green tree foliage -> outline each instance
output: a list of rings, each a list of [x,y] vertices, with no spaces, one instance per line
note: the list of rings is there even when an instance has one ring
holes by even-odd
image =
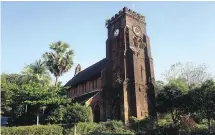
[[[63,135],[63,128],[61,126],[55,125],[43,125],[39,126],[27,126],[11,127],[2,127],[1,130],[1,135]]]
[[[163,81],[156,81],[155,84],[155,90],[156,96],[159,91],[163,90],[164,85],[165,85]]]
[[[15,93],[14,91],[14,96],[12,97],[13,103],[11,104],[12,110],[12,119],[15,120],[11,123],[16,124],[25,124],[23,122],[26,124],[31,124],[35,123],[36,117],[37,115],[37,120],[39,124],[39,117],[42,116],[44,118],[49,116],[45,116],[51,111],[60,105],[70,103],[71,101],[70,99],[66,98],[66,96],[62,94],[63,88],[64,87],[60,88],[59,87],[43,85],[43,84],[36,82],[29,82],[28,84],[24,83]],[[26,121],[20,121],[21,119],[25,119]],[[44,124],[44,119],[43,122]]]
[[[147,132],[154,129],[155,128],[155,124],[154,120],[149,118],[150,117],[147,117],[141,120],[139,120],[135,117],[130,117],[129,120],[129,127],[133,130],[137,132],[139,132],[143,131]]]
[[[1,76],[1,115],[9,115],[11,109],[12,109],[10,105],[13,102],[12,97],[14,96],[14,92],[18,91],[18,90],[20,87],[21,83],[22,75],[18,74],[5,74],[4,72]]]
[[[57,124],[61,124],[74,125],[75,123],[82,122],[92,122],[91,115],[90,107],[84,106],[77,103],[71,103],[67,104],[61,105],[51,111],[48,117],[48,121],[51,123]]]
[[[176,123],[178,122],[180,113],[182,113],[183,109],[184,100],[184,96],[187,92],[188,91],[188,87],[184,81],[180,79],[177,80],[173,81],[171,81],[166,85],[163,88],[158,94],[156,99],[157,101],[157,108],[158,112],[163,113],[170,113],[174,124],[178,124]]]
[[[70,124],[74,124],[80,122],[88,122],[92,121],[91,112],[90,107],[84,106],[77,103],[75,103],[71,105],[67,105],[66,108],[66,114],[64,116],[64,123],[70,125]]]
[[[51,111],[50,110],[50,115],[49,113],[47,120],[48,118],[48,122],[52,123],[51,124],[55,123],[53,124],[60,124],[64,123],[64,117],[67,112],[67,108],[63,105],[59,105],[59,106],[55,108]]]
[[[45,63],[40,60],[36,61],[34,61],[36,62],[29,65],[27,65],[24,69],[22,73],[23,73],[23,82],[26,83],[31,82],[35,82],[42,83],[44,85],[49,85],[51,82],[51,78],[48,72],[46,66],[45,68]]]
[[[71,68],[73,64],[73,56],[74,52],[73,50],[69,50],[69,44],[66,43],[61,41],[57,41],[59,42],[52,43],[50,46],[50,49],[54,51],[52,52],[46,52],[43,56],[45,60],[45,63],[48,69],[55,77],[55,84],[56,86],[58,82],[58,78],[61,76]]]
[[[215,82],[212,80],[207,80],[201,85],[203,86],[194,89],[189,92],[189,97],[191,102],[189,110],[191,112],[196,112],[200,114],[202,118],[204,118],[208,120],[208,128],[210,132],[211,126],[211,120],[214,119],[215,121]]]
[[[72,59],[73,54],[73,50],[69,50],[69,44],[60,41],[49,45],[53,52],[46,52],[44,55],[45,61],[39,60],[25,67],[21,75],[17,74],[1,74],[1,100],[2,104],[1,109],[1,114],[5,116],[9,116],[11,121],[10,120],[11,125],[17,125],[34,124],[36,123],[36,119],[35,115],[37,114],[37,118],[42,117],[41,123],[45,124],[45,123],[49,122],[48,116],[53,113],[55,109],[65,105],[71,103],[71,99],[68,99],[66,95],[68,89],[60,85],[62,84],[57,82],[58,77],[69,70],[73,64]],[[51,83],[51,78],[48,72],[48,70],[55,75],[56,79],[54,87]]]
[[[37,116],[37,120],[39,123],[39,114],[42,108],[46,106],[46,105],[51,103],[52,101],[52,95],[49,91],[48,87],[44,87],[41,83],[31,82],[30,82],[27,84],[22,85],[21,89],[17,92],[15,97],[13,97],[16,102],[15,102],[16,104],[19,103],[19,106],[22,105],[22,107],[26,107],[25,110],[27,113],[27,107],[31,107],[35,109],[34,110]],[[22,112],[23,114],[24,108],[20,113]],[[16,109],[18,109],[17,107]]]
[[[98,124],[91,134],[94,135],[110,134],[126,134],[130,135],[134,134],[133,132],[127,129],[124,125],[122,121],[118,121],[112,120],[113,121],[102,122]]]

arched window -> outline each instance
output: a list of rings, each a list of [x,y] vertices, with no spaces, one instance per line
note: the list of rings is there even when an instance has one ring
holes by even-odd
[[[135,36],[133,39],[134,46],[137,47],[138,45],[137,38]]]
[[[96,103],[94,106],[94,122],[100,122],[101,121],[100,117],[101,119],[101,107],[100,103]]]

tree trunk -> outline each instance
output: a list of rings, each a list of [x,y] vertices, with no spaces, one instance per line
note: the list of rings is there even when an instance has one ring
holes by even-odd
[[[171,116],[174,124],[176,124],[176,123],[173,112],[171,109]]]
[[[37,127],[39,124],[39,112],[37,112]]]
[[[211,121],[209,117],[208,119],[208,128],[210,134],[211,132]]]
[[[74,135],[76,135],[76,125],[75,123],[74,131]]]
[[[57,86],[58,80],[58,76],[56,76],[55,79],[55,86]]]

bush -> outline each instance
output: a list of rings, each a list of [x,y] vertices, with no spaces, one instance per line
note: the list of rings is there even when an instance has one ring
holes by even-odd
[[[99,134],[99,135],[108,133],[108,134],[112,133],[110,134],[135,134],[131,131],[130,131],[127,129],[126,128],[122,122],[123,121],[117,121],[113,120],[113,121],[102,122],[98,124],[94,131],[91,133],[94,135]]]
[[[76,126],[76,133],[77,135],[90,134],[94,135],[111,134],[130,134],[134,134],[134,133],[128,130],[121,121],[109,121],[107,122],[96,123],[90,122],[79,122]],[[74,134],[75,128],[73,127],[71,128],[65,128],[64,133],[66,135],[70,135]]]
[[[1,127],[1,135],[63,135],[63,128],[61,126],[55,125],[49,125],[43,126],[45,125],[41,125],[37,126],[27,126],[11,127]]]
[[[188,116],[181,116],[179,125],[177,125],[179,129],[180,132],[189,132],[195,128],[196,124],[196,123],[193,119],[192,117]]]
[[[93,132],[98,125],[97,123],[89,122],[80,122],[76,125],[76,131],[77,135],[90,134],[88,133]],[[75,127],[71,127],[73,128],[65,128],[64,134],[66,135],[70,135],[74,134],[75,128]]]
[[[129,128],[136,131],[138,128],[138,119],[137,118],[132,116],[132,117],[129,118]]]
[[[66,113],[67,109],[65,106],[61,105],[57,106],[59,107],[53,109],[53,111],[51,111],[47,118],[48,119],[46,120],[52,124],[59,124],[64,122],[63,119],[64,121],[64,117]]]
[[[155,122],[154,120],[147,117],[141,120],[138,120],[134,117],[130,117],[129,120],[129,127],[133,130],[137,132],[141,132],[142,131],[146,132],[150,130],[154,130],[155,128]]]
[[[66,108],[66,114],[65,112],[63,123],[69,125],[74,125],[75,123],[82,122],[91,122],[92,120],[91,114],[90,107],[84,106],[77,103],[71,105],[68,105]]]
[[[167,126],[173,123],[172,119],[170,114],[160,114],[159,113],[160,117],[158,121],[158,126],[164,127],[162,126]]]

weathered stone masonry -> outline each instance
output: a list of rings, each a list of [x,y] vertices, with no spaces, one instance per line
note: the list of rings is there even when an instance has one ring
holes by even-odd
[[[65,85],[71,87],[68,90],[68,97],[72,98],[77,102],[91,106],[94,117],[94,121],[105,121],[109,119],[123,120],[124,122],[128,121],[129,117],[134,116],[140,119],[142,119],[149,115],[152,116],[156,116],[155,105],[154,80],[155,82],[154,73],[153,60],[151,55],[150,44],[150,40],[146,32],[146,28],[145,17],[125,7],[116,14],[111,19],[107,21],[106,25],[108,32],[108,37],[106,41],[106,58],[98,62],[84,70],[81,71],[81,67],[79,64],[76,69],[75,76]]]

